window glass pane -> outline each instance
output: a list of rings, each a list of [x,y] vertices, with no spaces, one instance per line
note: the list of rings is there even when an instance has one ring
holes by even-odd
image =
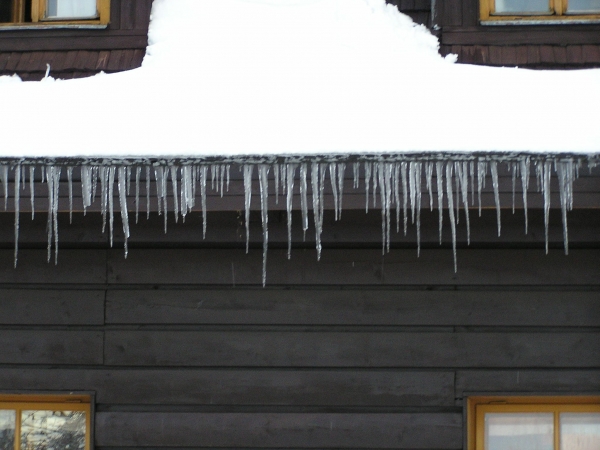
[[[85,445],[86,417],[84,411],[26,411],[22,411],[21,436],[21,450],[85,450]]]
[[[592,12],[600,13],[600,0],[568,0],[568,7],[567,12],[570,13],[594,13]]]
[[[561,442],[560,447],[561,450],[596,450],[600,449],[600,413],[560,413],[560,438]]]
[[[97,13],[96,4],[96,0],[47,0],[47,17],[56,18],[91,18],[96,17]]]
[[[553,450],[553,413],[485,413],[485,450]]]
[[[495,0],[495,12],[504,14],[509,13],[525,13],[530,14],[534,13],[543,14],[550,14],[550,7],[549,0]]]
[[[0,410],[0,450],[14,450],[15,421],[16,416],[16,412],[13,410]]]
[[[11,10],[11,0],[0,0],[0,22],[11,22],[12,17]]]

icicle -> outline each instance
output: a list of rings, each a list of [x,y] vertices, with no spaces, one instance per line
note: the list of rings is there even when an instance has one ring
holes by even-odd
[[[8,165],[4,165],[0,166],[0,181],[2,182],[4,190],[4,207],[5,211],[7,210],[8,200]]]
[[[338,221],[338,198],[337,181],[338,183],[337,176],[337,168],[336,163],[329,163],[329,175],[331,184],[334,203],[334,221]]]
[[[21,166],[17,165],[15,169],[15,182],[14,205],[15,210],[14,233],[14,267],[17,268],[18,252],[19,228],[19,224],[20,216],[19,218],[20,208],[20,195],[21,173]]]
[[[287,164],[283,163],[283,164],[279,165],[280,171],[280,181],[281,185],[282,195],[285,196],[287,195]]]
[[[306,232],[308,229],[308,215],[307,186],[307,164],[303,162],[300,166],[300,187],[301,201],[302,221],[302,225],[304,236],[304,241],[306,238]]]
[[[218,176],[218,170],[215,163],[210,166],[211,170],[211,187],[213,191],[215,191],[215,187],[218,186],[218,182],[216,180]]]
[[[262,277],[263,288],[266,284],[266,274],[268,242],[268,175],[270,167],[266,164],[260,164],[258,168],[259,181],[261,198],[261,213],[263,233],[263,254]]]
[[[438,209],[439,215],[438,219],[439,225],[439,244],[442,245],[442,236],[443,214],[443,206],[444,190],[443,186],[444,174],[444,165],[445,163],[441,161],[436,161],[436,179],[437,183],[438,205]]]
[[[181,213],[184,221],[187,213],[191,212],[195,204],[195,199],[193,186],[194,186],[193,174],[194,172],[192,167],[188,165],[181,166]]]
[[[434,163],[430,161],[428,161],[426,165],[426,185],[428,192],[430,207],[430,211],[433,211],[433,204],[432,185],[433,169]]]
[[[563,230],[563,238],[565,254],[568,254],[568,234],[567,215],[567,211],[572,209],[572,185],[574,177],[574,169],[572,160],[567,160],[557,162],[557,172],[559,183],[559,188],[561,207]]]
[[[549,227],[549,217],[551,201],[550,181],[551,169],[551,161],[547,160],[545,161],[540,161],[536,162],[536,169],[538,174],[538,178],[542,192],[544,201],[544,213],[545,235],[545,246],[546,254],[548,253],[549,247],[548,241]]]
[[[456,224],[454,214],[453,186],[452,180],[453,174],[452,172],[453,164],[449,163],[446,166],[446,188],[448,200],[448,207],[450,219],[451,228],[452,236],[452,243],[454,263],[454,268],[455,274],[457,271],[457,261],[456,238]]]
[[[372,171],[372,163],[368,162],[364,162],[365,172],[365,197],[366,201],[365,212],[368,213],[369,207],[369,196],[370,182]]]
[[[499,192],[499,185],[498,176],[497,161],[490,161],[490,167],[492,178],[493,186],[497,217],[497,222],[498,236],[502,235],[501,234],[501,214]]]
[[[118,189],[122,223],[124,238],[124,257],[127,258],[128,254],[128,240],[130,236],[128,212],[127,201],[127,186],[129,181],[129,177],[127,172],[127,168],[120,166],[118,170]]]
[[[108,167],[108,199],[109,227],[110,247],[113,248],[113,244],[114,214],[114,193],[115,171],[115,166]]]
[[[481,196],[482,190],[485,185],[485,178],[487,170],[487,163],[484,161],[478,161],[477,165],[478,193],[478,201],[479,217],[481,217],[482,211],[482,207]]]
[[[146,166],[145,174],[146,188],[146,219],[149,220],[150,214],[150,193],[151,175],[150,166]]]
[[[383,175],[380,179],[381,196],[382,206],[382,211],[385,211],[385,248],[388,254],[390,250],[391,232],[391,209],[393,194],[393,183],[392,179],[394,167],[392,163],[384,163],[384,164],[380,171]]]
[[[220,183],[220,192],[221,198],[223,198],[224,192],[225,174],[225,170],[226,168],[224,164],[221,164],[220,167],[219,179]]]
[[[382,188],[380,189],[381,215],[381,222],[382,244],[382,255],[384,255],[387,247],[387,217],[388,219],[387,211],[385,207],[387,200],[385,197],[387,192],[383,187],[385,183],[383,178],[385,175],[384,171],[380,168],[375,170],[379,178],[379,184]],[[375,163],[375,166],[380,166],[384,164],[383,162]]]
[[[171,178],[172,186],[173,200],[174,204],[173,208],[175,219],[175,223],[178,223],[179,209],[178,195],[179,189],[178,191],[177,170],[177,166],[171,166],[170,169]],[[166,206],[165,211],[166,213]],[[166,177],[165,180],[166,182]]]
[[[378,180],[378,176],[379,164],[375,163],[373,165],[372,181],[373,179],[373,207],[375,208],[377,205],[377,198]]]
[[[407,213],[408,209],[407,207],[408,199],[408,191],[407,168],[407,162],[401,162],[400,170],[402,186],[403,194],[403,209],[404,231],[404,236],[408,235],[407,234],[407,227],[408,217]]]
[[[459,173],[460,179],[460,189],[462,196],[463,207],[465,212],[465,216],[467,233],[467,244],[470,245],[470,220],[469,215],[468,192],[468,162],[458,162]]]
[[[417,255],[420,256],[420,218],[422,194],[421,190],[422,172],[422,163],[417,161],[412,161],[410,164],[410,177],[409,175],[411,190],[411,204],[412,220],[414,224],[416,219],[417,242]]]
[[[342,210],[343,206],[343,202],[344,180],[345,176],[346,164],[344,163],[337,163],[338,187],[338,195],[339,193],[338,202],[339,202],[337,207],[338,215],[338,220],[341,220]]]
[[[522,189],[523,200],[525,221],[525,235],[528,231],[528,191],[530,175],[530,161],[529,157],[520,160],[520,170]]]
[[[135,222],[137,225],[139,218],[139,214],[140,192],[140,187],[141,167],[139,166],[136,167],[135,182],[135,196],[136,214]]]
[[[292,212],[293,204],[294,184],[294,180],[297,164],[289,163],[286,166],[286,179],[287,183],[286,190],[286,207],[287,217],[288,239],[288,259],[291,259],[292,235]]]
[[[92,191],[91,184],[91,169],[89,166],[83,165],[80,169],[81,184],[82,194],[82,202],[84,214],[85,215],[87,211],[87,207],[91,206],[91,195]]]
[[[98,171],[99,171],[98,167],[94,166],[92,168],[92,179],[91,177],[92,183],[92,197],[91,201],[93,202],[95,200],[98,182]],[[43,172],[43,168],[42,166],[42,170]],[[43,174],[42,172],[42,176],[43,178]]]
[[[103,166],[99,168],[99,173],[101,185],[101,213],[103,218],[102,233],[106,232],[105,231],[106,225],[106,219],[108,199],[108,186],[107,188],[108,180],[108,169]]]
[[[516,187],[516,180],[517,176],[518,166],[516,162],[510,162],[509,165],[509,170],[511,171],[512,185],[512,214],[515,214],[515,209]]]
[[[393,183],[394,199],[396,215],[396,232],[399,233],[400,229],[400,212],[401,208],[400,199],[400,174],[399,176],[400,168],[400,163],[394,163],[393,168]]]
[[[317,162],[312,162],[311,167],[311,176],[312,198],[313,212],[315,228],[315,235],[317,255],[317,260],[320,260],[321,252],[322,248],[321,243],[321,226],[322,224],[320,198],[321,199],[320,193],[321,189],[320,182],[320,164]]]
[[[359,185],[359,175],[360,163],[358,162],[354,162],[353,165],[353,187],[354,189],[358,189]]]
[[[473,206],[475,203],[475,189],[474,187],[475,183],[474,178],[475,180],[475,164],[473,160],[472,159],[469,163],[470,179],[471,203]]]
[[[73,202],[73,168],[69,166],[67,169],[68,188],[69,198],[69,223],[72,224]]]
[[[48,226],[47,224],[48,236],[47,259],[50,262],[51,254],[52,241],[54,237],[55,255],[55,264],[57,264],[58,246],[58,227],[59,189],[61,169],[60,166],[46,166],[47,175],[48,197],[49,202],[48,215]]]
[[[206,165],[200,167],[200,175],[201,201],[201,205],[203,220],[203,240],[206,236],[207,224],[207,194],[206,196],[207,183],[208,169]]]
[[[246,253],[250,252],[249,251],[250,227],[250,213],[252,190],[252,175],[254,166],[251,164],[245,164],[243,167],[244,191],[245,193],[245,216],[246,238]]]
[[[460,221],[460,181],[459,183],[460,177],[460,172],[459,174],[460,167],[460,163],[457,161],[454,162],[455,168],[454,167],[455,173],[455,183],[456,201],[455,205],[456,211],[455,216],[456,220],[456,224],[458,225]]]
[[[34,219],[35,215],[35,189],[34,178],[35,166],[31,165],[29,168],[29,177],[30,185],[29,183],[30,193],[30,198],[31,208],[32,220]]]
[[[279,198],[279,185],[280,181],[279,179],[280,175],[279,164],[275,163],[273,165],[274,180],[275,188],[275,203],[278,204]]]

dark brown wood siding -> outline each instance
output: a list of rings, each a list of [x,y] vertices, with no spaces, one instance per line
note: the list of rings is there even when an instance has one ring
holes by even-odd
[[[72,226],[67,213],[59,214],[60,245],[58,265],[46,263],[45,214],[37,212],[34,222],[24,213],[21,218],[21,247],[17,269],[13,268],[13,214],[0,214],[0,371],[0,390],[15,392],[87,391],[95,393],[95,449],[219,448],[338,449],[463,449],[465,397],[473,393],[558,394],[600,393],[600,255],[600,210],[584,206],[569,213],[571,252],[564,256],[559,210],[551,210],[549,255],[543,249],[543,218],[535,205],[530,212],[530,235],[524,236],[522,210],[502,209],[502,238],[496,236],[494,209],[484,208],[481,219],[472,211],[472,245],[467,247],[465,233],[459,233],[458,270],[455,274],[446,229],[442,249],[437,245],[437,213],[423,212],[423,248],[418,258],[413,237],[395,236],[390,253],[382,257],[380,213],[346,209],[341,223],[332,221],[333,211],[326,210],[323,259],[317,263],[313,242],[303,244],[300,231],[290,261],[286,258],[285,221],[277,210],[271,212],[267,288],[261,288],[260,224],[253,221],[251,251],[246,255],[237,211],[210,211],[207,241],[201,239],[201,220],[197,212],[187,216],[185,224],[171,222],[166,236],[156,212],[132,227],[129,256],[124,260],[120,236],[111,250],[98,213],[74,213]],[[597,204],[597,177],[586,177],[575,189]]]
[[[44,76],[49,64],[52,77],[65,79],[89,76],[101,71],[110,72],[129,70],[140,66],[147,46],[147,36],[152,0],[111,0],[111,16],[110,23],[106,29],[88,30],[63,29],[43,30],[0,30],[0,75],[11,75],[15,73],[25,80],[38,80]]]

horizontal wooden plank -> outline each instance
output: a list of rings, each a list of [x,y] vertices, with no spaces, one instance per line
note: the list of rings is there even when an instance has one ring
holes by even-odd
[[[101,364],[103,359],[103,333],[94,331],[65,331],[43,330],[0,330],[0,363],[5,364]]]
[[[124,369],[73,369],[3,368],[0,372],[0,384],[4,390],[95,391],[96,403],[104,405],[173,405],[216,406],[220,405],[241,406],[332,407],[397,407],[450,406],[454,404],[454,374],[449,371],[402,371],[372,370],[368,371],[346,370],[314,370],[306,371],[244,369],[221,370],[191,369]]]
[[[239,413],[145,413],[123,412],[99,412],[96,416],[96,446],[141,447],[224,447],[283,448],[287,447],[316,448],[383,448],[406,449],[460,449],[462,444],[462,416],[456,413],[386,414],[290,414],[265,413],[261,414]]]
[[[259,331],[106,331],[105,360],[107,365],[132,366],[210,366],[233,367],[237,366],[258,367],[446,367],[597,367],[600,360],[600,334],[568,332],[559,333],[537,332],[490,333],[472,332],[451,333],[427,332],[333,332],[307,331],[301,332]]]
[[[563,28],[559,30],[553,26],[542,27],[538,26],[523,26],[489,27],[459,28],[451,29],[445,28],[441,37],[441,44],[446,45],[525,45],[529,44],[564,45],[600,44],[600,28],[595,25],[567,29]]]
[[[147,34],[139,30],[132,30],[132,32],[126,35],[106,36],[94,36],[89,33],[70,33],[60,37],[53,35],[44,35],[38,31],[39,38],[9,37],[3,34],[0,40],[0,52],[54,51],[65,50],[96,50],[139,49],[145,49],[148,43],[147,38]]]
[[[542,393],[546,394],[559,393],[567,394],[572,393],[597,393],[600,388],[600,370],[519,370],[514,369],[510,370],[461,370],[456,372],[456,395],[459,400],[470,393],[491,393],[495,392],[510,393]]]
[[[183,324],[358,325],[477,326],[544,326],[593,327],[600,325],[600,292],[562,291],[450,291],[358,290],[243,290],[239,289],[213,290],[137,290],[111,290],[107,292],[106,319],[107,324]]]
[[[15,289],[0,289],[0,324],[13,325],[21,324],[36,325],[102,325],[104,321],[104,291],[98,290],[55,290]]]
[[[394,250],[382,257],[381,250],[351,250],[325,249],[319,262],[315,250],[299,250],[292,253],[291,261],[287,259],[287,251],[274,249],[268,252],[267,283],[272,286],[285,284],[298,285],[469,285],[477,286],[490,285],[599,285],[597,266],[600,259],[600,250],[571,250],[567,257],[561,250],[555,250],[546,255],[543,250],[487,250],[458,249],[458,273],[454,272],[452,251],[448,249],[436,250],[422,250],[419,258],[415,250]],[[110,283],[219,285],[234,286],[241,284],[261,285],[262,251],[250,251],[249,256],[238,250],[179,249],[151,250],[138,249],[130,252],[127,260],[123,259],[122,251],[110,251],[108,258],[108,278]]]
[[[50,262],[47,262],[47,252],[43,250],[36,250],[20,249],[18,256],[18,266],[14,268],[14,252],[10,250],[0,250],[0,283],[26,283],[30,284],[63,283],[83,284],[92,283],[106,283],[106,251],[85,249],[85,250],[59,250],[58,259],[58,264],[54,265],[54,250]]]

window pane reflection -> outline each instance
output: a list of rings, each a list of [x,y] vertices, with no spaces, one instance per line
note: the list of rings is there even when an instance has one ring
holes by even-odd
[[[485,416],[485,450],[553,450],[553,413],[487,413]]]
[[[97,15],[96,4],[96,0],[47,0],[47,16],[54,18],[92,18]]]
[[[496,13],[527,13],[550,14],[550,5],[548,0],[496,0],[495,5],[495,9]],[[592,1],[594,0],[587,0]]]
[[[14,410],[0,410],[0,450],[14,450],[15,421],[16,414]]]
[[[85,444],[86,417],[84,411],[26,411],[22,411],[21,436],[21,450],[84,450]]]
[[[561,450],[596,450],[600,449],[600,413],[560,413]]]
[[[568,4],[568,8],[567,13],[589,13],[600,12],[600,0],[569,0]]]

